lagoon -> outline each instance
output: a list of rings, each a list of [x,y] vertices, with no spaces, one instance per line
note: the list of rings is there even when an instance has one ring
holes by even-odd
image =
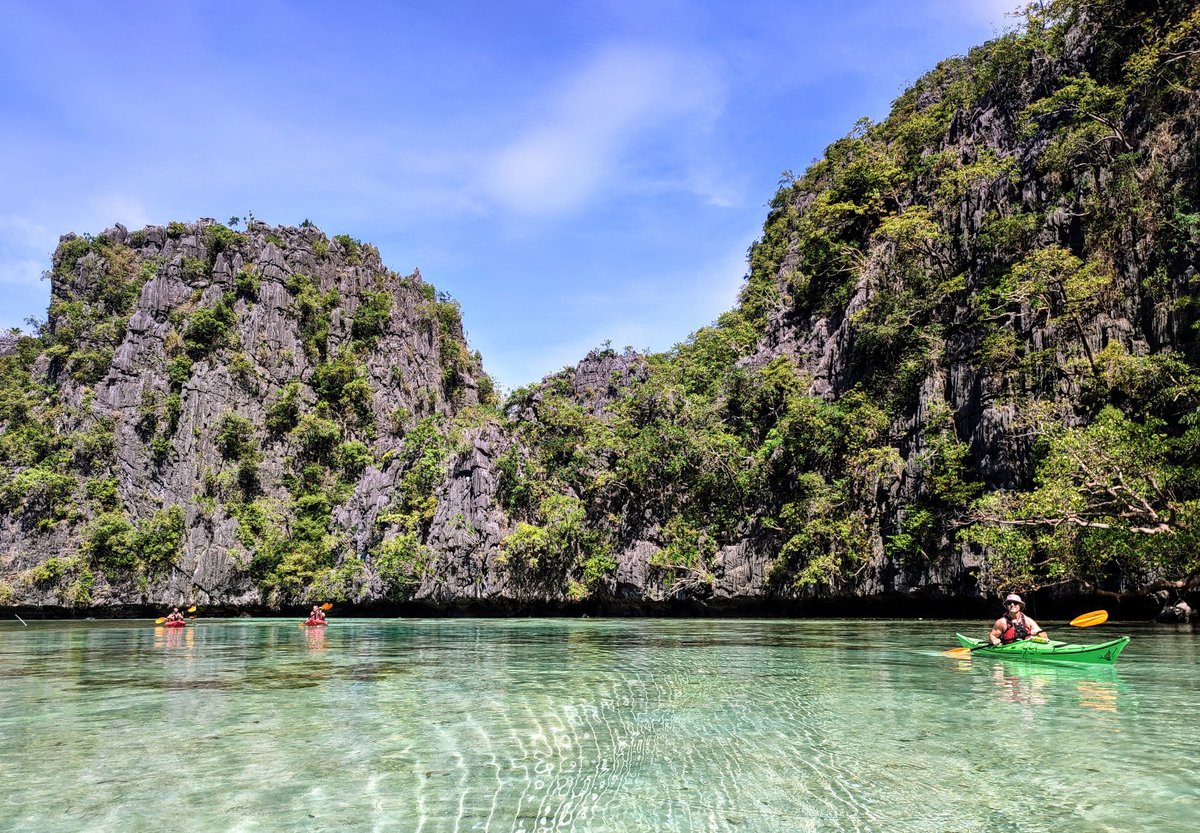
[[[0,788],[0,831],[398,831],[609,832],[986,831],[1194,831],[1200,814],[1200,637],[1191,628],[1111,623],[1082,631],[1044,622],[1054,638],[1094,642],[1129,633],[1134,639],[1115,668],[1072,668],[946,657],[956,630],[983,635],[987,622],[822,620],[507,619],[332,619],[328,629],[303,629],[295,619],[203,619],[178,632],[145,621],[0,623],[0,742],[7,770]]]

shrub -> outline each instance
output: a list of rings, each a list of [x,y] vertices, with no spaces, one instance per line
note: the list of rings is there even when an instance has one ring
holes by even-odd
[[[70,507],[70,498],[76,483],[75,478],[41,465],[20,472],[7,483],[0,487],[0,508],[12,512],[21,509],[28,514],[45,521],[50,525],[65,517]]]
[[[221,419],[216,438],[216,443],[222,454],[227,459],[240,459],[251,450],[251,442],[254,430],[253,422],[249,419],[232,412],[226,412]]]
[[[160,434],[152,438],[149,445],[152,461],[157,465],[161,465],[166,461],[171,449],[171,442],[168,436]]]
[[[96,507],[103,510],[114,510],[120,503],[117,480],[113,477],[96,477],[88,480],[85,485],[85,491],[89,499],[94,502]]]
[[[299,416],[299,383],[291,382],[284,389],[279,399],[268,408],[266,416],[266,428],[273,436],[278,436],[291,430],[296,427]]]
[[[192,369],[194,362],[190,356],[184,355],[180,355],[173,358],[168,364],[167,373],[171,382],[175,387],[180,388],[191,378]]]
[[[92,603],[92,591],[95,581],[93,572],[85,567],[80,567],[75,579],[68,588],[65,594],[66,601],[74,607],[84,607]]]
[[[228,299],[224,299],[211,307],[201,308],[194,313],[183,336],[187,351],[193,360],[198,360],[209,355],[214,351],[226,345],[229,332],[234,322],[234,314]]]
[[[132,570],[138,562],[137,537],[134,528],[120,512],[106,512],[96,516],[88,525],[84,533],[83,554],[90,559],[99,567],[107,572],[122,572]]]
[[[75,570],[79,563],[79,559],[72,557],[63,557],[55,556],[32,568],[29,573],[30,578],[36,583],[47,584],[57,581]]]
[[[417,588],[430,563],[432,555],[431,551],[421,543],[412,532],[403,532],[384,541],[375,560],[375,569],[383,583],[388,597],[398,600],[410,597]]]
[[[352,264],[356,264],[361,262],[361,254],[362,242],[345,234],[334,236],[334,241],[340,245],[345,253],[347,261]]]
[[[217,223],[207,227],[205,231],[205,242],[208,249],[209,262],[214,262],[217,255],[223,252],[231,251],[235,248],[244,240],[244,236],[224,225]]]
[[[138,524],[137,546],[140,557],[145,564],[148,573],[152,575],[163,571],[177,560],[182,548],[184,533],[184,512],[181,506],[175,505],[158,511],[149,519]]]
[[[374,293],[367,293],[363,298],[356,312],[351,331],[353,339],[362,347],[370,346],[384,333],[389,320],[392,307],[392,296],[390,292],[382,291]]]
[[[169,428],[172,432],[176,429],[182,409],[182,400],[179,394],[173,392],[166,397],[164,405],[164,410]]]
[[[292,439],[299,445],[303,455],[311,460],[328,461],[341,440],[341,433],[336,423],[314,411],[303,415],[291,432]]]
[[[359,376],[360,371],[349,354],[342,352],[329,361],[318,365],[313,372],[311,384],[319,399],[332,404],[339,404],[342,399],[343,389],[351,382]]]
[[[68,356],[68,370],[73,379],[85,385],[90,385],[100,381],[106,376],[111,365],[114,350],[110,348],[98,348],[96,349],[83,349],[75,351]]]
[[[307,355],[313,358],[324,356],[326,350],[333,307],[338,305],[340,298],[336,290],[332,289],[324,293],[320,292],[315,278],[309,275],[295,274],[288,281],[287,288],[295,295],[299,312],[301,339]]]
[[[249,264],[240,269],[235,278],[235,288],[238,296],[249,299],[256,300],[261,283],[261,278],[256,272],[255,268]]]
[[[357,477],[365,467],[373,462],[373,456],[369,447],[359,441],[343,442],[339,447],[337,453],[337,464],[348,477]]]
[[[183,280],[190,285],[202,284],[209,275],[211,270],[210,264],[203,259],[186,256],[182,258],[181,267],[181,271]]]
[[[77,261],[89,253],[92,249],[92,240],[86,237],[76,237],[60,244],[55,252],[54,259],[55,270],[61,274],[69,274],[74,271]]]

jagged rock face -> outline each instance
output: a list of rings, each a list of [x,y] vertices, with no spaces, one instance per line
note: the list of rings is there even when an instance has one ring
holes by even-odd
[[[103,293],[98,284],[113,280],[105,255],[131,261],[128,271],[146,276],[106,372],[91,385],[67,372],[61,360],[42,360],[41,369],[82,423],[112,420],[112,469],[119,501],[132,521],[149,518],[162,507],[181,506],[185,513],[183,547],[168,573],[133,592],[99,577],[91,596],[94,604],[158,603],[186,598],[232,605],[255,605],[265,601],[247,569],[252,553],[227,502],[235,462],[230,460],[228,424],[242,425],[254,470],[251,490],[257,500],[285,508],[297,500],[286,484],[310,461],[294,428],[295,420],[319,407],[341,431],[340,440],[361,442],[366,458],[349,503],[340,512],[354,536],[355,505],[375,507],[361,514],[369,525],[390,496],[389,466],[379,462],[424,417],[449,416],[478,401],[479,363],[466,351],[456,309],[440,298],[418,273],[404,278],[384,268],[375,249],[345,238],[330,240],[316,228],[273,228],[257,221],[215,251],[212,220],[130,233],[118,225],[67,270],[56,269],[51,296],[65,305]],[[85,515],[72,527],[60,523],[49,535],[32,534],[20,517],[4,517],[0,543],[11,571],[75,549],[89,518]],[[329,368],[340,360],[355,379],[357,396],[351,404],[346,384],[332,397]],[[20,599],[26,604],[61,604],[54,587],[41,591],[35,584]],[[269,416],[289,395],[295,400],[291,422],[271,430]],[[49,331],[65,331],[70,308],[52,304]],[[210,309],[224,322],[207,332],[195,323]],[[68,234],[58,257],[76,240]],[[365,325],[364,304],[376,316]]]

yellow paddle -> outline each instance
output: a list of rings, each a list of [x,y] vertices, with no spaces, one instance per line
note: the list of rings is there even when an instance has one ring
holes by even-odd
[[[1078,616],[1069,622],[1071,626],[1083,628],[1101,624],[1107,620],[1109,614],[1104,610],[1099,610],[1087,613]]]

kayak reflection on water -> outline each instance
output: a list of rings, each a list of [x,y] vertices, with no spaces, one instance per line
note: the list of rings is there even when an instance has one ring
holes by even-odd
[[[1053,701],[1077,702],[1080,707],[1095,711],[1109,713],[1117,713],[1121,686],[1116,670],[1110,667],[1059,665],[1043,665],[1034,663],[1001,661],[993,666],[991,676],[1003,701],[1025,705],[1041,706]]]
[[[325,651],[327,648],[325,641],[325,628],[319,627],[305,628],[306,648],[311,651]]]

